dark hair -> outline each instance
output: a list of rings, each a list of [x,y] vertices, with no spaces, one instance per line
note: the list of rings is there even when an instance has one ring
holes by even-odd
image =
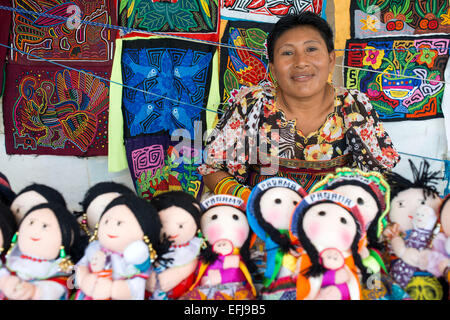
[[[334,50],[334,46],[333,33],[332,29],[326,20],[325,20],[318,15],[312,12],[308,11],[293,15],[287,15],[279,19],[269,34],[267,40],[267,50],[269,62],[273,62],[274,56],[274,52],[275,44],[277,40],[283,33],[299,26],[311,26],[318,31],[325,42],[327,49],[329,53]]]
[[[5,205],[10,206],[12,202],[16,195],[14,191],[11,188],[10,183],[7,177],[1,172],[0,173],[0,202],[4,203]]]
[[[99,219],[99,222],[106,212],[113,207],[120,205],[124,205],[129,208],[136,218],[145,236],[147,236],[158,256],[156,260],[164,265],[168,260],[161,257],[165,254],[169,252],[171,242],[166,236],[161,239],[160,234],[162,226],[156,208],[149,202],[133,194],[128,193],[120,196],[111,201],[105,208]]]
[[[361,187],[369,193],[375,200],[377,204],[378,210],[376,215],[371,222],[366,232],[368,241],[369,247],[379,250],[381,250],[385,247],[379,242],[377,235],[378,227],[378,221],[383,212],[377,196],[372,189],[362,182],[353,180],[351,183],[345,181],[341,181],[336,183],[332,183],[327,186],[327,190],[333,190],[341,186],[348,185],[356,185]]]
[[[195,222],[198,229],[200,228],[201,209],[201,205],[199,201],[194,197],[190,194],[183,191],[169,191],[158,195],[152,198],[150,202],[156,208],[158,212],[171,207],[174,206],[182,208],[188,212],[193,218]]]
[[[264,193],[270,189],[264,191],[257,194],[254,200],[254,215],[258,223],[261,227],[275,243],[279,245],[280,248],[283,253],[288,253],[290,249],[296,250],[289,237],[289,236],[282,234],[262,217],[260,204],[260,200]]]
[[[58,222],[62,238],[62,244],[66,252],[70,256],[72,263],[77,263],[82,257],[84,255],[84,251],[88,244],[88,238],[81,235],[80,229],[75,217],[67,208],[56,202],[49,202],[36,205],[27,211],[20,223],[19,227],[28,215],[37,210],[47,208],[51,210],[55,216]]]
[[[111,182],[100,182],[89,188],[84,196],[83,201],[79,203],[82,207],[84,212],[86,211],[92,201],[100,195],[107,193],[116,192],[120,194],[130,193],[134,193],[134,191],[122,184],[110,181]]]
[[[308,207],[305,207],[300,215],[297,223],[298,237],[303,248],[309,256],[311,263],[311,267],[307,270],[303,272],[306,277],[315,277],[323,274],[326,270],[320,263],[319,253],[307,236],[303,228],[303,221],[305,214],[304,214]],[[358,221],[354,215],[350,213],[350,216],[354,219],[356,226],[356,234],[351,245],[351,250],[352,254],[355,264],[361,272],[364,283],[368,279],[369,275],[365,266],[363,265],[361,257],[358,251],[358,247],[359,241],[361,237],[361,227]],[[326,200],[319,203],[335,203],[331,201]]]
[[[439,195],[435,185],[438,181],[442,179],[439,175],[439,171],[431,172],[429,163],[425,160],[420,163],[419,170],[409,158],[409,162],[413,177],[413,182],[407,179],[399,174],[395,172],[389,171],[385,173],[386,179],[390,186],[390,191],[391,200],[395,198],[399,193],[410,188],[415,188],[422,189],[424,197],[427,198],[431,196],[434,198]]]
[[[53,188],[46,185],[34,183],[30,185],[21,190],[17,195],[17,197],[22,194],[29,191],[34,191],[38,193],[44,197],[47,201],[48,202],[53,202],[58,203],[65,207],[67,206],[65,200],[63,196],[60,192]]]
[[[0,202],[0,232],[2,233],[3,241],[3,253],[7,252],[11,243],[11,240],[14,234],[17,230],[17,225],[15,219],[11,210],[5,203]]]

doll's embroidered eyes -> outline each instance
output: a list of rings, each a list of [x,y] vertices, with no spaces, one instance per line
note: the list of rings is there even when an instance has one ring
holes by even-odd
[[[232,215],[234,216],[232,216],[234,220],[239,220],[239,219],[238,215],[234,214]]]
[[[343,224],[347,224],[347,220],[345,218],[341,217],[340,220],[341,223]]]
[[[218,214],[214,214],[213,216],[212,214],[211,220],[216,220],[218,216],[216,215]]]
[[[363,199],[360,197],[358,197],[357,200],[357,204],[359,205],[363,205],[364,203],[364,199]]]
[[[47,228],[48,225],[47,224],[43,224],[42,227],[43,229]]]
[[[30,226],[34,224],[34,220],[31,220],[29,223]]]
[[[421,202],[422,205],[425,205],[426,203],[425,199],[424,201],[423,199]]]
[[[179,228],[182,229],[183,228],[183,224],[179,224]]]
[[[122,223],[122,221],[117,221],[117,226],[120,226]]]
[[[282,202],[281,199],[277,198],[276,200],[275,198],[275,203],[278,204],[280,204]]]
[[[317,213],[319,214],[317,215],[321,216],[325,216],[326,215],[325,211],[321,211]]]

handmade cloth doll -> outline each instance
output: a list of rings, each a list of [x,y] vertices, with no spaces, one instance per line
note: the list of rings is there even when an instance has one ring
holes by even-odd
[[[363,259],[363,264],[368,268],[371,273],[378,273],[382,267],[386,273],[387,272],[380,253],[382,246],[379,240],[383,229],[386,224],[386,216],[389,210],[390,193],[390,189],[388,184],[379,172],[364,172],[358,169],[342,168],[337,168],[335,174],[328,175],[311,189],[311,192],[322,190],[332,190],[349,198],[355,202],[362,217],[363,222],[362,239],[359,245],[359,251]]]
[[[143,300],[145,293],[145,285],[151,270],[151,263],[167,252],[169,245],[167,239],[160,241],[161,224],[155,208],[148,202],[132,194],[124,194],[111,201],[106,207],[97,224],[92,241],[86,249],[83,257],[75,267],[75,283],[79,289],[75,299],[95,299],[101,300],[130,299]]]
[[[151,299],[158,300],[177,299],[189,289],[194,281],[194,272],[198,263],[198,257],[201,248],[204,243],[200,228],[201,207],[199,202],[191,195],[185,192],[179,191],[172,191],[160,194],[152,198],[151,202],[157,210],[162,224],[161,234],[167,236],[172,243],[168,253],[164,254],[164,258],[173,260],[164,266],[156,266],[149,280],[150,288],[153,293]]]
[[[254,187],[247,202],[247,218],[252,231],[265,243],[266,259],[266,269],[264,275],[263,285],[264,287],[261,291],[262,298],[266,300],[295,300],[295,280],[293,277],[295,270],[297,255],[296,248],[289,238],[289,226],[293,212],[295,208],[306,194],[302,187],[294,181],[284,178],[270,178],[261,182]]]
[[[39,204],[49,202],[53,202],[58,203],[64,207],[66,207],[66,202],[63,196],[60,192],[53,188],[46,185],[41,184],[33,183],[20,191],[14,199],[10,207],[16,219],[18,225],[25,214],[30,208]]]
[[[201,251],[199,265],[195,282],[187,293],[180,297],[181,300],[248,300],[255,299],[257,293],[250,274],[254,268],[249,258],[250,229],[244,211],[244,200],[228,195],[215,195],[201,202],[203,213],[201,219],[201,229],[204,236],[207,240],[207,247]]]
[[[297,263],[298,272],[297,281],[297,300],[321,300],[325,299],[336,300],[361,300],[361,294],[360,281],[358,275],[360,273],[364,282],[368,277],[367,271],[362,262],[361,257],[358,252],[358,246],[361,236],[361,230],[362,218],[356,205],[351,199],[332,191],[317,191],[306,196],[294,210],[290,228],[290,234],[294,241],[300,241],[302,248],[302,254]],[[336,256],[336,263],[329,263],[328,259],[334,259]],[[343,264],[338,260],[343,259]]]
[[[134,191],[122,184],[110,181],[103,182],[99,182],[87,190],[81,203],[82,209],[81,216],[79,220],[82,230],[89,236],[91,236],[100,217],[106,206],[114,199],[123,194],[134,194]]]
[[[418,170],[411,160],[410,162],[413,178],[413,182],[396,173],[392,172],[387,173],[386,177],[391,187],[391,204],[388,219],[390,224],[382,234],[388,242],[388,248],[391,254],[390,273],[395,281],[406,290],[412,299],[418,299],[417,290],[409,290],[410,283],[419,281],[414,277],[433,277],[430,273],[420,273],[422,251],[432,242],[433,227],[436,222],[440,205],[442,201],[434,185],[439,179],[438,172],[430,172],[428,162],[422,162]],[[438,282],[430,281],[435,284],[432,296],[439,300],[442,296],[442,287]]]
[[[422,251],[421,264],[422,268],[434,275],[436,277],[440,277],[444,276],[447,282],[449,281],[450,253],[450,195],[447,195],[444,199],[439,209],[440,222],[441,228],[440,232],[434,237],[431,245],[431,249]]]
[[[8,206],[9,207],[16,196],[15,192],[11,189],[10,183],[6,176],[2,173],[0,171],[0,202]]]
[[[17,225],[14,217],[9,207],[5,203],[0,202],[0,269],[5,261],[5,257],[6,253],[9,249],[13,235],[17,232]]]
[[[6,256],[6,262],[0,272],[0,290],[5,298],[11,300],[50,300],[67,299],[69,295],[68,280],[72,273],[74,264],[81,257],[85,244],[81,239],[78,225],[74,216],[64,207],[57,203],[48,202],[32,207],[25,215],[21,221],[18,231],[13,238],[11,246]]]

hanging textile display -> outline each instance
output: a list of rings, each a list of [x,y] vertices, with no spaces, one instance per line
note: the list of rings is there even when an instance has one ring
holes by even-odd
[[[185,140],[180,143],[171,140],[170,136],[163,134],[126,139],[125,144],[126,151],[131,177],[134,183],[138,196],[148,200],[161,193],[167,191],[184,191],[191,194],[195,197],[199,197],[202,193],[203,185],[201,175],[197,172],[197,168],[202,160],[202,145],[194,146],[193,140]]]
[[[441,33],[450,33],[450,6],[448,0],[358,0],[356,1],[351,1],[351,11],[350,15],[352,20],[351,26],[351,34],[352,38],[384,37],[388,36],[397,35],[405,36],[418,34]]]
[[[3,46],[0,46],[0,97],[2,96],[4,85],[4,73],[5,61],[7,52],[7,48]],[[9,30],[10,25],[11,21],[11,12],[4,10],[0,10],[0,30]],[[0,44],[8,45],[9,33],[7,32],[0,32]],[[0,5],[5,6],[11,6],[11,0],[0,0]]]
[[[382,121],[420,120],[443,117],[441,106],[444,89],[444,71],[449,55],[450,37],[443,35],[436,36],[404,37],[397,39],[379,39],[351,40],[347,41],[346,49],[351,50],[346,52],[345,65],[349,67],[344,73],[344,85],[350,89],[357,89],[367,94]]]
[[[41,154],[87,156],[105,155],[107,153],[108,87],[108,82],[97,78],[109,79],[110,73],[102,67],[92,67],[82,72],[56,67],[50,64],[39,66],[27,66],[15,64],[7,64],[6,87],[3,104],[3,113],[5,129],[6,150],[7,154]]]
[[[11,30],[13,47],[31,55],[23,55],[16,51],[11,51],[12,61],[23,64],[42,63],[42,58],[73,63],[85,63],[112,62],[113,48],[115,36],[115,31],[104,26],[100,26],[96,24],[111,24],[116,25],[113,0],[76,0],[69,2],[61,0],[45,1],[13,0],[13,7],[19,10],[24,10],[28,12],[14,12]]]
[[[148,32],[159,32],[179,34],[191,38],[213,41],[218,41],[218,27],[220,18],[218,0],[179,0],[159,1],[137,0],[120,0],[119,15],[119,22],[121,26]],[[140,32],[132,31],[127,31],[127,33],[131,32],[132,35],[136,35]]]
[[[326,7],[324,0],[295,0],[291,1],[279,0],[224,0],[221,14],[221,18],[224,19],[249,20],[261,22],[269,22],[274,23],[281,17],[285,15],[299,13],[305,11],[311,11],[318,14],[322,14],[322,8]]]
[[[268,61],[265,51],[265,41],[269,32],[273,25],[269,23],[260,23],[245,21],[223,21],[227,24],[220,42],[233,46],[246,48],[241,50],[233,47],[222,47],[220,51],[220,89],[222,102],[227,102],[240,87],[244,86],[261,85],[268,81],[272,81],[271,77],[268,73]],[[256,51],[248,50],[247,48],[254,49]]]

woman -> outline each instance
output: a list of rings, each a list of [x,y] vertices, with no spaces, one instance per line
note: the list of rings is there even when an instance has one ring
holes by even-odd
[[[199,169],[207,186],[216,193],[225,193],[235,195],[247,200],[252,186],[274,174],[296,180],[307,192],[318,181],[338,167],[358,167],[363,170],[385,171],[393,168],[399,160],[398,154],[392,146],[392,142],[379,121],[378,116],[365,95],[357,91],[334,87],[327,81],[335,66],[335,56],[332,30],[325,20],[310,12],[280,18],[267,38],[269,65],[274,81],[274,86],[257,86],[241,89],[207,140],[207,159]]]

